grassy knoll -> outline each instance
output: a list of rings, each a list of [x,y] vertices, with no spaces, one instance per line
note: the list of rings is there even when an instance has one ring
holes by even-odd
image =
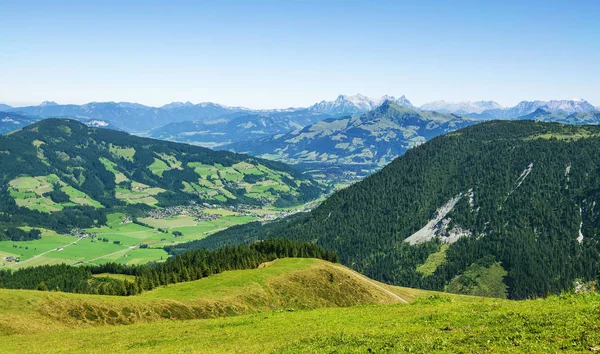
[[[154,162],[150,165],[148,167],[152,173],[162,177],[162,174],[166,171],[170,170],[171,168],[168,164],[161,160],[156,158],[154,158]]]
[[[48,353],[57,352],[165,352],[240,353],[389,352],[481,353],[504,352],[524,353],[545,352],[596,352],[600,344],[599,317],[600,295],[581,295],[569,294],[536,300],[515,301],[443,294],[385,286],[385,289],[404,293],[413,302],[406,304],[396,301],[369,280],[360,281],[360,276],[339,266],[316,260],[283,259],[260,269],[228,272],[194,282],[173,285],[130,298],[9,290],[0,290],[0,348],[7,352]],[[174,319],[193,319],[189,321],[171,321]],[[241,316],[215,318],[234,314]]]
[[[4,339],[1,335],[14,334],[29,334],[104,325],[116,325],[142,323],[166,320],[183,320],[229,316],[283,309],[311,309],[325,307],[353,306],[363,304],[386,304],[399,302],[390,289],[405,292],[407,301],[422,293],[416,290],[382,286],[375,282],[365,279],[344,267],[316,259],[280,259],[257,269],[240,271],[230,271],[196,281],[171,285],[131,297],[88,295],[66,293],[0,289],[0,346]]]
[[[114,145],[111,143],[109,147],[109,151],[116,157],[125,159],[129,161],[133,161],[133,157],[135,154],[135,149],[130,147],[123,147]]]
[[[115,174],[115,183],[119,183],[130,180],[124,175],[124,174],[116,169],[117,164],[103,157],[98,158],[104,165],[106,169],[114,174]]]

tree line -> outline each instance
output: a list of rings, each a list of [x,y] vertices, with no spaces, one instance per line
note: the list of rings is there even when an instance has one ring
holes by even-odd
[[[282,239],[271,239],[247,245],[230,246],[214,250],[194,250],[169,258],[165,262],[131,266],[114,263],[98,265],[69,266],[64,264],[56,265],[46,265],[21,269],[14,271],[0,269],[0,287],[10,289],[50,290],[88,294],[93,294],[127,296],[134,295],[165,285],[196,280],[226,271],[258,268],[260,264],[280,258],[292,257],[303,258],[317,258],[333,262],[338,262],[337,254],[314,244]],[[135,277],[133,281],[116,279],[109,276],[99,277],[93,276],[105,273],[130,275]]]

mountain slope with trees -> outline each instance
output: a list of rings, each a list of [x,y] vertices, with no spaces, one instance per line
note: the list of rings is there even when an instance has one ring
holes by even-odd
[[[337,252],[341,262],[375,279],[399,285],[441,290],[447,287],[479,294],[483,286],[501,293],[503,284],[507,287],[507,295],[512,298],[523,298],[559,292],[571,288],[575,279],[596,280],[600,266],[600,248],[597,238],[600,231],[600,127],[526,121],[490,121],[435,138],[410,150],[377,173],[364,180],[334,194],[312,212],[267,225],[255,223],[236,227],[170,250],[175,253],[190,248],[219,246],[275,237],[280,237],[313,242]],[[450,284],[457,276],[461,284]]]
[[[0,136],[0,232],[12,238],[16,227],[27,226],[44,227],[65,233],[74,227],[89,227],[106,222],[106,213],[116,210],[147,210],[156,206],[186,205],[192,203],[203,203],[235,205],[245,204],[256,205],[272,204],[287,205],[314,199],[323,191],[322,187],[285,164],[223,151],[215,151],[200,147],[133,136],[123,132],[98,128],[92,128],[73,120],[47,119],[12,133]]]

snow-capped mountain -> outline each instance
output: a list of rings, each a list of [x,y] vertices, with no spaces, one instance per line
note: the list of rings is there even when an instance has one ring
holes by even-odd
[[[589,112],[597,110],[596,108],[584,99],[575,99],[571,100],[560,100],[542,101],[538,100],[534,101],[521,101],[515,106],[510,108],[486,110],[477,115],[478,117],[487,118],[515,118],[527,115],[532,113],[539,109],[552,113],[568,114]]]
[[[188,101],[186,102],[173,102],[160,107],[162,109],[172,109],[184,107],[190,107],[194,104]]]
[[[554,113],[561,113],[570,114],[577,113],[594,111],[595,107],[585,100],[580,98],[579,99],[565,100],[554,100],[550,101],[542,108]]]
[[[379,99],[375,99],[359,94],[351,96],[347,95],[340,95],[333,101],[321,101],[308,108],[311,111],[337,116],[350,115],[360,113],[365,113],[376,108],[385,102],[390,101],[401,106],[409,107],[413,107],[410,101],[404,96],[397,98],[393,96],[385,95]]]
[[[442,113],[466,114],[473,113],[480,113],[486,110],[499,109],[503,108],[501,105],[494,101],[477,101],[473,102],[469,101],[457,102],[449,102],[443,100],[437,101],[426,103],[419,108],[424,111],[434,111]]]
[[[587,112],[576,112],[571,114],[563,113],[552,113],[540,108],[535,111],[527,115],[522,116],[517,118],[523,120],[532,120],[548,122],[557,122],[565,124],[600,124],[600,112],[596,110]]]

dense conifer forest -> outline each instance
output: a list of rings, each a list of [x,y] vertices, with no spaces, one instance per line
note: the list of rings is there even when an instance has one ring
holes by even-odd
[[[201,240],[173,247],[169,251],[174,254],[195,248],[212,248],[276,237],[312,242],[337,252],[342,263],[373,278],[392,284],[438,290],[472,288],[469,281],[480,277],[474,274],[483,269],[494,271],[503,282],[492,287],[501,293],[503,284],[508,287],[508,297],[518,299],[560,292],[571,287],[576,279],[593,280],[598,277],[600,266],[600,213],[597,205],[600,201],[600,126],[576,126],[528,121],[492,121],[463,129],[434,139],[409,151],[376,174],[334,194],[312,212],[265,225],[255,223],[234,227]],[[431,238],[411,245],[404,240],[426,226],[433,219]],[[460,286],[449,283],[459,275],[465,275]],[[449,248],[442,246],[448,241],[455,241]],[[424,266],[432,271],[423,272]]]

